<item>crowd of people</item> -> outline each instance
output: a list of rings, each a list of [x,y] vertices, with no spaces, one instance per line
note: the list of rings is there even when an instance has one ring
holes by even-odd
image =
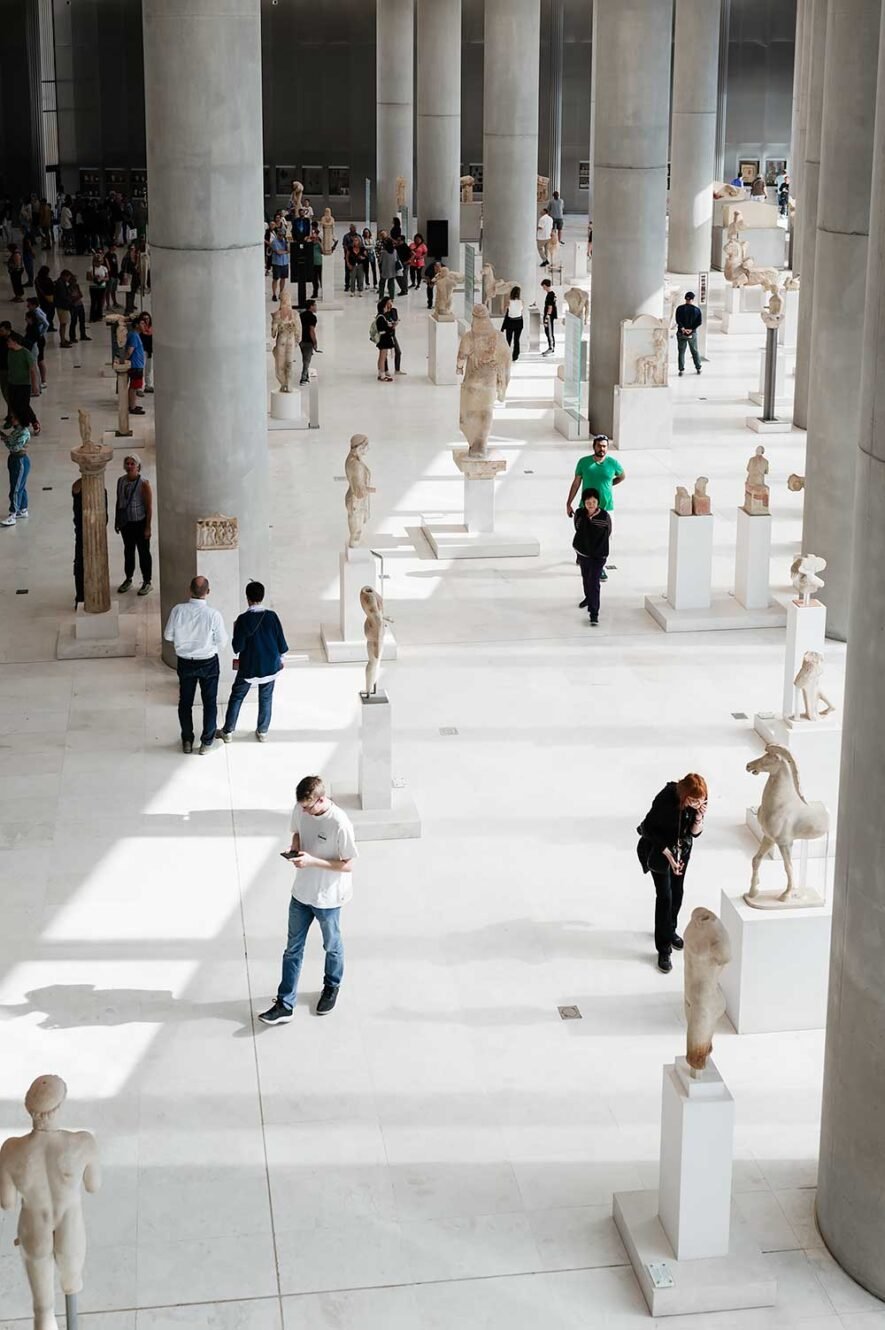
[[[70,194],[60,193],[55,205],[35,194],[15,200],[9,197],[0,197],[0,236],[6,244],[10,243],[16,230],[35,248],[50,249],[58,245],[66,256],[87,255],[96,249],[113,243],[123,248],[130,242],[143,243],[147,227],[147,203],[142,199],[111,190],[104,198],[83,193]]]

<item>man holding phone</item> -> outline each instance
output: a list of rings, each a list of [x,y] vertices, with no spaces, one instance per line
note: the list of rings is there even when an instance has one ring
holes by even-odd
[[[283,955],[281,982],[273,1005],[258,1018],[267,1025],[287,1024],[293,1017],[305,943],[311,923],[316,919],[320,926],[325,954],[324,986],[316,1008],[316,1015],[326,1014],[334,1008],[343,976],[343,944],[340,932],[340,909],[352,896],[352,866],[357,854],[353,828],[349,818],[327,795],[323,781],[319,776],[307,776],[298,783],[291,824],[292,834],[291,848],[282,855],[296,871],[289,908],[287,945]]]

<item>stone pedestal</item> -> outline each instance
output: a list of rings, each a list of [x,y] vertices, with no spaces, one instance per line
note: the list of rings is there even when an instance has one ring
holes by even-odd
[[[339,557],[339,619],[336,625],[321,625],[321,636],[326,658],[331,663],[366,662],[367,654],[364,630],[365,614],[360,603],[360,591],[366,585],[381,593],[378,562],[369,549],[346,547]],[[395,660],[397,651],[396,641],[389,627],[385,625],[382,660]]]
[[[693,1075],[684,1057],[679,1057],[674,1064],[664,1067],[662,1105],[659,1198],[659,1217],[677,1260],[693,1260],[726,1255],[729,1249],[734,1119],[734,1101],[710,1057],[704,1070]]]
[[[786,636],[782,710],[784,716],[792,716],[801,701],[793,685],[806,651],[825,652],[826,623],[827,611],[822,603],[813,599],[808,606],[795,603],[795,599],[791,599],[787,606],[787,632]]]
[[[737,509],[737,527],[734,593],[736,600],[745,610],[766,609],[771,603],[769,583],[772,517],[764,514],[750,515],[742,508]]]
[[[421,836],[421,820],[415,803],[403,788],[393,789],[392,741],[392,710],[387,693],[380,689],[369,698],[361,694],[359,769],[358,792],[356,796],[336,794],[336,802],[346,810],[351,818],[358,841],[416,838]]]
[[[669,386],[625,386],[615,385],[613,392],[613,441],[619,452],[634,449],[662,449],[670,447],[672,434],[672,402]]]
[[[578,279],[588,277],[588,245],[586,241],[568,241],[565,245],[565,253],[564,272],[567,281],[571,283]]]
[[[712,600],[712,568],[713,516],[681,516],[671,509],[669,517],[669,533],[667,599],[675,610],[708,609]]]
[[[309,428],[309,418],[304,414],[303,389],[299,384],[287,393],[277,390],[271,391],[270,404],[270,418],[267,427],[272,430],[300,430]]]
[[[112,601],[108,610],[100,613],[88,613],[81,604],[77,607],[74,623],[63,625],[59,630],[56,651],[59,660],[111,658],[133,656],[137,653],[138,617],[129,614],[120,621],[118,602]]]
[[[763,287],[755,286],[737,288],[729,284],[725,286],[722,322],[722,331],[726,334],[761,334],[765,331],[760,318],[763,303]]]
[[[538,540],[526,535],[500,533],[495,531],[495,477],[506,469],[506,458],[470,458],[465,449],[456,449],[452,451],[455,464],[464,476],[464,523],[451,525],[423,519],[422,530],[436,557],[443,559],[488,557],[517,557],[536,556],[540,553]]]
[[[726,998],[726,1013],[739,1034],[767,1033],[821,1028],[826,1020],[832,901],[819,906],[784,910],[761,910],[747,905],[742,896],[721,893],[720,917],[731,941],[732,961],[723,971],[720,983]],[[762,870],[769,869],[771,886],[783,881],[782,866],[763,863]]]
[[[795,351],[781,349],[776,362],[775,381],[775,395],[776,413],[785,414],[789,408],[788,381],[795,369]],[[766,351],[761,351],[760,356],[760,364],[758,389],[748,393],[748,399],[751,403],[760,407],[764,407],[766,368]]]
[[[457,352],[459,340],[458,324],[454,319],[450,321],[438,320],[431,314],[427,319],[428,335],[428,376],[433,383],[439,385],[455,385],[458,381],[456,371]]]
[[[782,298],[784,302],[784,317],[779,329],[778,338],[779,345],[784,352],[788,351],[795,352],[798,338],[799,309],[800,289],[796,288],[785,288],[782,293]]]

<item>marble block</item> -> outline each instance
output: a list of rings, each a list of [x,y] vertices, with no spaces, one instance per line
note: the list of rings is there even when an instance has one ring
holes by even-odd
[[[359,792],[361,807],[365,809],[390,809],[392,804],[392,744],[391,707],[386,692],[380,690],[368,697],[361,696],[360,754],[359,759]]]
[[[769,580],[772,519],[770,514],[749,514],[739,506],[737,513],[734,594],[739,604],[747,609],[765,609],[771,602]]]
[[[74,623],[68,623],[61,626],[57,635],[56,655],[59,660],[129,657],[137,654],[139,615],[126,615],[120,620],[117,601],[112,601],[110,611],[100,614],[87,614],[81,604],[77,609]]]
[[[613,390],[614,396],[614,445],[620,451],[635,449],[670,449],[672,433],[672,400],[669,386],[616,385]]]
[[[431,315],[427,318],[428,336],[428,376],[433,383],[439,385],[453,385],[457,383],[456,365],[459,336],[457,320],[439,321]]]
[[[421,818],[415,801],[405,789],[392,789],[391,807],[384,809],[362,808],[358,793],[340,793],[336,791],[335,802],[346,811],[354,827],[357,842],[420,838],[422,833]]]
[[[586,439],[590,437],[589,420],[583,412],[576,417],[574,413],[560,405],[556,405],[554,411],[554,427],[559,434],[570,440]],[[558,387],[558,395],[560,402],[562,397],[562,384],[557,384],[555,388],[555,395]]]
[[[339,558],[339,617],[337,625],[321,625],[321,638],[327,660],[331,663],[366,662],[367,654],[364,630],[365,614],[360,603],[360,592],[363,586],[369,586],[377,591],[381,590],[378,562],[369,549],[345,547]],[[385,626],[382,654],[382,660],[396,660],[397,648],[395,638],[389,627]]]
[[[297,387],[287,394],[277,390],[271,392],[270,399],[270,414],[269,429],[305,429],[309,427],[309,419],[304,415],[301,385]]]
[[[719,980],[726,999],[726,1013],[739,1034],[766,1033],[823,1028],[826,1020],[832,905],[831,900],[819,906],[782,910],[761,910],[747,905],[741,895],[732,895],[722,890],[719,915],[731,941],[732,959]],[[783,885],[782,869],[779,865],[771,880]]]
[[[783,352],[795,351],[798,340],[799,308],[800,290],[796,288],[785,288],[782,293],[782,298],[784,302],[784,317],[778,331],[778,343]]]
[[[667,599],[675,610],[709,609],[712,599],[713,516],[681,516],[671,509],[669,517],[669,533]]]
[[[565,255],[564,272],[568,281],[573,282],[579,278],[586,278],[588,274],[588,242],[578,240],[565,243]]]
[[[681,1261],[728,1255],[729,1250],[734,1122],[734,1102],[711,1057],[704,1070],[693,1075],[684,1056],[663,1068],[659,1196],[659,1216],[676,1258]]]
[[[722,321],[722,332],[728,334],[757,334],[761,337],[765,331],[761,318],[763,288],[757,286],[737,288],[727,283],[725,288]]]
[[[777,418],[767,421],[760,417],[752,416],[745,419],[745,423],[747,428],[759,434],[781,434],[792,433],[793,425],[791,420]]]

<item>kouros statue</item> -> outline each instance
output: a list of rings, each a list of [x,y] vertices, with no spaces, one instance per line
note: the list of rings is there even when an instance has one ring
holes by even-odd
[[[383,599],[373,587],[365,586],[360,590],[360,602],[365,615],[364,629],[367,651],[367,661],[365,677],[365,697],[375,695],[381,656],[383,648],[384,626]]]
[[[805,651],[802,664],[793,681],[794,687],[801,692],[804,704],[804,711],[798,715],[794,714],[790,719],[804,719],[815,723],[821,715],[827,715],[835,709],[820,687],[824,661],[822,653],[814,651]],[[823,702],[823,709],[818,705]]]
[[[701,476],[696,479],[694,491],[692,497],[692,511],[693,515],[709,515],[711,511],[711,500],[707,493],[708,477]]]
[[[368,437],[362,434],[351,436],[349,452],[345,461],[345,473],[348,483],[345,499],[349,532],[348,546],[352,548],[359,546],[370,511],[370,495],[376,491],[371,485],[371,472],[364,459],[368,446]]]
[[[801,604],[806,605],[810,604],[811,599],[826,583],[817,575],[827,567],[827,560],[813,554],[800,554],[793,562],[791,566],[791,579],[794,587],[802,598]]]
[[[744,511],[751,515],[768,514],[770,491],[765,479],[769,470],[769,464],[765,456],[765,447],[759,444],[747,465],[747,476],[745,484],[745,494]]]
[[[488,456],[487,445],[492,424],[495,399],[504,400],[510,377],[511,353],[503,334],[495,330],[485,305],[474,305],[471,327],[461,338],[458,348],[456,370],[464,375],[460,393],[460,428],[469,445],[467,456],[471,458],[484,458]]]
[[[570,312],[580,318],[586,323],[589,315],[590,303],[589,293],[581,288],[573,287],[564,293],[564,300]]]
[[[678,515],[683,516],[692,515],[692,504],[691,497],[685,486],[679,485],[676,489],[674,501],[674,510]]]
[[[693,1077],[705,1069],[707,1060],[712,1051],[713,1035],[726,1006],[725,998],[719,983],[721,972],[731,959],[730,939],[724,926],[714,912],[702,907],[693,909],[690,921],[684,932],[684,1003],[687,1026],[686,1058]]]
[[[290,209],[297,217],[302,204],[304,189],[302,182],[294,179],[291,182]]]
[[[293,309],[287,286],[281,295],[278,308],[273,311],[271,323],[271,334],[274,339],[273,355],[276,375],[281,392],[287,393],[292,391],[292,386],[295,381],[295,357],[301,337],[301,321],[298,312]]]
[[[475,184],[475,178],[471,175],[465,175],[460,177],[460,202],[473,202],[473,195]]]
[[[5,1211],[14,1207],[18,1195],[21,1199],[16,1242],[21,1251],[31,1291],[34,1315],[33,1330],[59,1330],[54,1311],[54,1265],[58,1266],[62,1290],[67,1296],[81,1292],[86,1249],[86,1238],[81,1203],[81,1186],[91,1193],[98,1191],[101,1182],[97,1146],[90,1132],[62,1130],[53,1125],[68,1092],[64,1081],[55,1075],[43,1075],[32,1083],[25,1098],[25,1107],[32,1120],[32,1130],[25,1136],[8,1138],[0,1149],[0,1205]]]
[[[333,253],[337,243],[334,235],[335,220],[330,208],[326,207],[320,219],[319,225],[321,233],[321,250],[324,255],[329,255]]]
[[[435,307],[431,314],[437,321],[446,322],[453,322],[455,318],[452,308],[452,298],[457,285],[464,280],[464,274],[452,272],[447,266],[441,264],[432,282],[435,292]]]

